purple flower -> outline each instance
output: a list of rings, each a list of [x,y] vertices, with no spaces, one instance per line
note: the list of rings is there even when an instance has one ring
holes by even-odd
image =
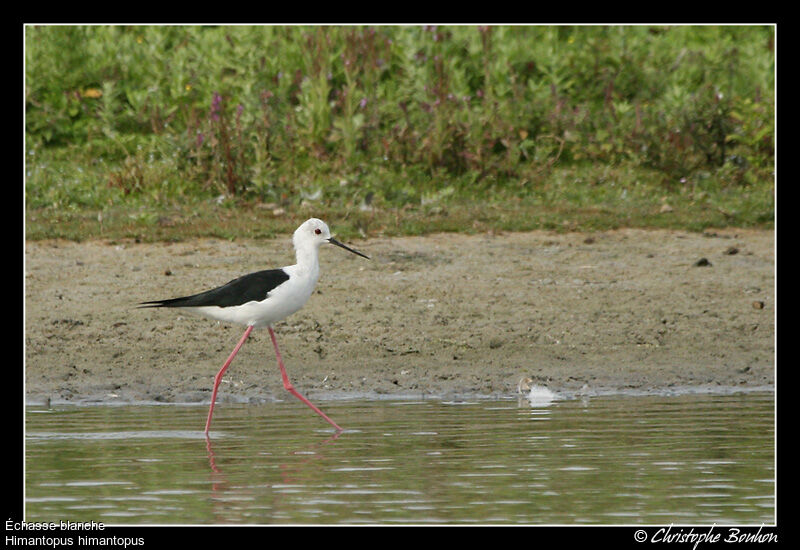
[[[367,98],[365,97],[360,100],[359,105],[362,109],[367,105]]]
[[[220,116],[222,97],[218,92],[215,92],[213,98],[211,106],[210,116],[212,120],[217,121],[219,120]]]

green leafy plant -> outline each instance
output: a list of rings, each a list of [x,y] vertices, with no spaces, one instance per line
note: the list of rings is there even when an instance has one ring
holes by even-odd
[[[364,204],[400,209],[436,197],[437,204],[464,199],[479,201],[500,191],[523,198],[551,185],[555,174],[589,163],[601,169],[620,165],[646,170],[668,190],[685,182],[709,181],[770,189],[774,163],[774,28],[767,26],[480,26],[317,26],[29,26],[25,28],[26,195],[29,207],[72,204],[102,208],[139,202],[227,197],[298,208],[320,189],[316,203],[346,210]],[[56,179],[54,165],[70,174],[68,187]]]

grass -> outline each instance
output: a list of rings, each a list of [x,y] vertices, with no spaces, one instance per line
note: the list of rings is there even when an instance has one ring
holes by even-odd
[[[311,215],[326,219],[342,237],[460,231],[549,229],[592,230],[626,226],[701,229],[713,226],[772,227],[774,207],[774,28],[761,26],[591,27],[298,27],[26,26],[26,238],[175,240],[199,236],[259,238],[289,231]]]
[[[659,183],[654,184],[649,172],[608,169],[601,173],[593,166],[555,170],[547,183],[532,190],[522,187],[516,194],[503,190],[490,193],[482,200],[450,195],[438,200],[434,196],[425,203],[410,203],[401,207],[390,206],[367,207],[363,204],[311,201],[286,209],[277,204],[244,199],[188,200],[105,208],[101,210],[87,208],[29,211],[27,218],[27,238],[61,238],[73,240],[92,238],[130,238],[142,241],[179,240],[195,237],[258,238],[289,232],[311,215],[335,221],[335,231],[344,238],[373,236],[415,235],[441,231],[452,231],[470,233],[486,231],[522,231],[535,229],[592,231],[628,227],[659,227],[700,231],[709,227],[771,227],[773,211],[771,193],[754,190],[747,192],[735,188],[719,189],[716,182],[671,191]],[[598,181],[598,176],[607,178],[614,183]]]

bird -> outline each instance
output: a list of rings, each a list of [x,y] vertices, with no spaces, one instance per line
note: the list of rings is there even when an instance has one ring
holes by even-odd
[[[534,384],[533,378],[527,377],[522,377],[518,383],[517,391],[520,395],[525,397],[529,400],[531,405],[543,407],[549,406],[552,402],[557,399],[557,395],[546,387]]]
[[[192,295],[168,299],[140,302],[139,308],[178,308],[217,320],[247,326],[244,333],[215,377],[205,429],[206,437],[209,432],[219,385],[224,374],[254,328],[267,327],[274,349],[281,374],[284,388],[319,415],[339,432],[343,430],[340,426],[296,390],[288,377],[277,343],[272,325],[301,309],[311,296],[320,275],[319,250],[323,244],[333,244],[361,257],[371,259],[366,255],[345,245],[332,237],[328,225],[320,219],[310,217],[294,231],[292,240],[296,255],[296,263],[290,266],[253,272],[234,279],[221,286]]]

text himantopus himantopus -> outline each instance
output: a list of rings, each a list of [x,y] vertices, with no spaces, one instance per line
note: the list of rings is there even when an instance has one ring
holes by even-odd
[[[245,332],[215,377],[205,431],[208,435],[219,384],[223,375],[250,334],[254,327],[267,327],[273,344],[285,388],[313,410],[340,432],[340,427],[294,388],[287,375],[277,344],[272,325],[302,308],[312,294],[320,273],[318,257],[319,246],[326,243],[333,244],[365,258],[369,257],[341,243],[333,238],[327,225],[319,219],[311,218],[298,227],[293,236],[293,243],[296,253],[297,264],[281,268],[261,271],[245,275],[216,288],[193,295],[171,299],[143,302],[140,307],[173,307],[182,308],[217,320],[247,325]]]

